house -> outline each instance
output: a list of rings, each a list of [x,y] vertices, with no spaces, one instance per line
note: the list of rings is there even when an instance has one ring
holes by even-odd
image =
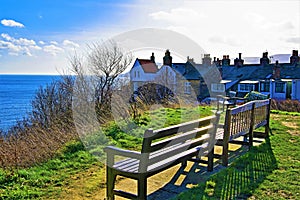
[[[153,52],[152,55],[150,58],[151,59],[141,59],[137,58],[134,63],[133,66],[130,71],[130,80],[133,86],[133,90],[136,91],[139,87],[148,82],[151,82],[155,80],[158,70],[158,68],[155,62],[155,57]]]
[[[187,61],[184,63],[173,63],[171,54],[169,50],[166,50],[165,55],[163,58],[163,64],[159,69],[157,65],[156,66],[154,52],[150,58],[151,59],[136,59],[130,71],[130,79],[133,86],[133,90],[136,91],[140,87],[146,83],[152,82],[167,88],[171,90],[173,93],[185,98],[189,98],[189,97],[200,100],[210,96],[224,92],[225,90],[224,88],[220,90],[216,89],[217,88],[224,85],[219,84],[221,77],[218,69],[212,64],[212,60],[209,54],[205,54],[202,60],[202,64],[195,63],[193,58],[187,57]],[[212,87],[215,89],[211,89],[211,85],[215,85]]]
[[[229,55],[224,55],[222,61],[214,57],[213,62],[209,54],[204,54],[202,60],[202,64],[195,63],[193,59],[188,57],[186,63],[173,63],[169,50],[166,50],[163,60],[163,64],[159,69],[156,64],[154,54],[148,59],[136,59],[130,73],[130,78],[134,91],[144,84],[150,82],[154,82],[163,86],[169,89],[175,94],[185,97],[195,97],[199,100],[209,97],[214,97],[218,95],[223,95],[232,91],[236,92],[238,96],[243,97],[251,91],[257,91],[276,99],[295,99],[300,100],[300,67],[298,51],[295,49],[290,57],[290,62],[286,63],[279,63],[278,61],[271,63],[268,52],[264,52],[262,56],[257,64],[245,64],[240,52],[238,57],[231,62]]]
[[[239,96],[243,96],[247,93],[251,91],[258,91],[262,93],[270,96],[270,98],[279,99],[295,99],[300,100],[300,90],[299,86],[300,76],[300,68],[298,50],[293,50],[289,63],[280,63],[277,61],[274,63],[270,63],[270,60],[268,56],[268,52],[264,52],[262,57],[260,59],[260,63],[256,64],[244,64],[241,54],[239,54],[239,58],[235,59],[233,65],[230,65],[229,58],[228,56],[224,56],[222,61],[221,68],[222,77],[223,81],[227,80],[226,84],[230,84],[230,86],[225,89],[228,91],[232,90],[237,92]]]

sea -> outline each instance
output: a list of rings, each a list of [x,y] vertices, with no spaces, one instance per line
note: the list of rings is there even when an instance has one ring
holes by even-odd
[[[0,129],[4,131],[4,132],[8,130],[20,120],[28,116],[28,113],[32,110],[31,103],[34,98],[37,91],[40,87],[44,87],[52,82],[61,78],[61,76],[57,75],[0,75]]]

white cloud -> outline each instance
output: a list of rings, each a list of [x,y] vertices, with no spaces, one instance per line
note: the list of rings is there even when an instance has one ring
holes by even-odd
[[[30,40],[25,38],[21,38],[17,40],[16,39],[16,43],[21,44],[19,45],[30,46],[35,46],[36,44],[34,40]]]
[[[50,45],[44,46],[43,50],[48,53],[49,53],[54,56],[55,56],[59,53],[63,52],[64,50],[61,48],[52,44]]]
[[[12,37],[7,34],[3,33],[2,32],[1,37],[8,41],[12,41],[14,39]]]
[[[45,42],[43,41],[39,41],[39,44],[44,45],[45,45]]]
[[[42,48],[38,46],[34,40],[23,38],[15,39],[17,38],[12,37],[8,34],[3,33],[2,32],[1,37],[6,41],[0,40],[0,48],[3,49],[7,49],[9,54],[10,55],[14,55],[14,56],[22,54],[23,55],[32,56],[32,54],[31,50],[41,50]]]
[[[1,24],[5,26],[11,27],[15,27],[24,28],[25,27],[22,23],[14,21],[15,20],[11,20],[3,19],[2,21],[1,19]]]
[[[299,42],[299,38],[292,36],[298,36],[300,28],[299,7],[300,3],[296,1],[262,1],[258,5],[256,1],[186,1],[181,5],[167,8],[162,6],[154,8],[147,8],[150,12],[144,14],[148,15],[148,21],[153,23],[146,26],[152,26],[170,29],[181,33],[195,41],[205,50],[213,55],[224,54],[236,55],[239,51],[246,55],[259,55],[267,49],[270,51],[282,52]],[[143,11],[141,11],[134,16],[143,15]]]
[[[16,39],[7,34],[3,33],[1,35],[5,40],[10,41],[16,44],[27,46],[32,46],[36,45],[36,42],[34,40],[30,40],[25,38],[22,38]]]
[[[58,42],[54,41],[51,41],[50,44],[57,45],[58,45]]]
[[[8,52],[14,52],[16,53],[22,51],[23,48],[21,46],[17,45],[16,45],[13,43],[9,41],[1,41],[0,39],[0,48],[2,49],[6,49],[10,51]]]
[[[72,48],[78,48],[80,45],[72,41],[68,40],[64,40],[63,43],[64,46]]]
[[[161,20],[174,23],[176,24],[189,23],[192,21],[203,19],[207,18],[205,17],[207,16],[190,8],[175,8],[168,12],[164,11],[160,11],[152,13],[149,14],[150,17],[155,20]]]

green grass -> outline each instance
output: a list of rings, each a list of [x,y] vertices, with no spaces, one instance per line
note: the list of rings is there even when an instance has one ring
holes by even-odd
[[[288,115],[296,116],[300,116],[300,113],[298,112],[291,112],[276,110],[271,110],[271,113],[275,114]]]
[[[104,169],[104,164],[99,162],[99,158],[104,158],[103,148],[100,144],[112,144],[127,149],[140,149],[144,131],[148,128],[161,128],[212,114],[209,107],[195,107],[193,108],[164,108],[145,113],[137,122],[132,120],[117,123],[113,122],[104,127],[102,132],[95,132],[84,139],[85,147],[81,141],[74,141],[70,142],[62,149],[57,154],[54,158],[44,163],[25,169],[12,169],[8,170],[0,169],[0,199],[59,199],[65,189],[69,189],[69,185],[76,184],[76,180],[71,179],[74,175],[83,174],[84,178],[89,179],[86,174],[89,168],[94,168],[99,177],[100,181],[91,182],[89,187],[86,190],[87,193],[92,192],[97,192],[98,189],[105,186],[104,172],[98,172]],[[87,145],[89,152],[85,149]]]
[[[209,199],[284,199],[299,199],[300,193],[300,185],[299,181],[300,167],[300,135],[299,131],[300,123],[300,118],[294,116],[292,119],[293,113],[285,115],[272,115],[271,126],[272,133],[269,138],[263,144],[254,147],[248,152],[233,162],[231,166],[209,177],[207,181],[200,183],[195,187],[178,195],[175,199],[181,200],[188,199],[192,200]],[[283,123],[295,123],[299,127],[287,126]]]
[[[69,143],[60,151],[56,157],[42,164],[26,169],[14,169],[6,170],[0,169],[0,199],[39,199],[42,197],[58,197],[63,189],[61,187],[66,186],[71,182],[70,177],[79,172],[87,169],[94,165],[101,165],[89,152],[85,151],[81,142],[77,141],[73,141]]]
[[[247,153],[232,162],[231,166],[210,176],[207,181],[199,183],[198,185],[178,195],[175,199],[185,200],[200,199],[295,199],[299,197],[300,186],[298,177],[300,173],[300,135],[299,131],[300,123],[300,117],[292,113],[275,112],[276,114],[271,114],[271,128],[272,132],[269,139],[259,146],[254,147]],[[104,166],[91,152],[99,152],[99,157],[103,156],[102,147],[97,146],[98,141],[108,140],[100,134],[96,134],[89,138],[92,148],[88,152],[80,141],[73,141],[69,143],[62,149],[58,152],[56,157],[46,162],[29,168],[8,170],[0,169],[0,199],[67,199],[71,198],[65,191],[73,190],[72,195],[80,192],[86,195],[93,195],[98,193],[101,188],[105,187],[105,179]],[[173,109],[165,108],[149,112],[142,116],[139,122],[131,121],[127,124],[124,122],[122,130],[115,122],[104,128],[104,132],[111,140],[106,142],[125,148],[140,149],[141,135],[145,129],[150,127],[155,128],[163,127],[190,120],[199,117],[203,117],[211,114],[208,107],[200,108],[196,107],[192,109]],[[87,182],[81,183],[75,178],[80,176]],[[91,170],[97,174],[91,179]],[[129,134],[124,127],[133,130]],[[138,130],[137,126],[143,128]]]

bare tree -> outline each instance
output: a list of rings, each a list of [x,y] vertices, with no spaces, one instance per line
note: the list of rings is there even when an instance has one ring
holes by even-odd
[[[112,93],[116,86],[117,86],[118,76],[125,71],[126,68],[131,64],[132,60],[132,55],[124,53],[124,51],[112,40],[108,40],[110,41],[99,43],[94,43],[88,46],[88,51],[86,55],[81,58],[77,55],[71,58],[70,62],[73,70],[77,76],[78,81],[80,81],[80,87],[76,89],[81,91],[82,97],[89,101],[93,101],[95,103],[95,107],[98,120],[102,122],[110,116],[110,108]],[[93,92],[94,97],[90,96],[91,92]]]

